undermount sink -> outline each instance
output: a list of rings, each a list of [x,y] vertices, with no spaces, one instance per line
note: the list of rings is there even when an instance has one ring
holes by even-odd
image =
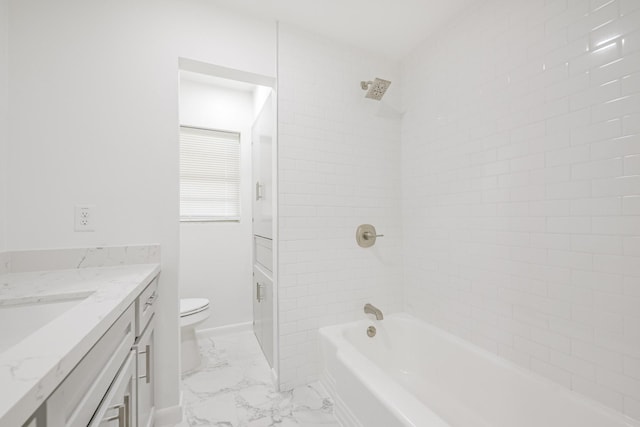
[[[23,304],[15,304],[0,306],[0,353],[10,348],[55,319],[84,300],[86,296],[78,298],[54,301],[50,302],[42,302]]]

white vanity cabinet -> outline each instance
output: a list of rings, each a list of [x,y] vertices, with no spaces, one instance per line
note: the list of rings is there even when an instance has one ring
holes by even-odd
[[[154,345],[154,321],[155,303],[157,296],[157,278],[155,278],[115,322],[48,398],[24,427],[149,427],[153,426],[154,406],[154,382],[153,367]]]

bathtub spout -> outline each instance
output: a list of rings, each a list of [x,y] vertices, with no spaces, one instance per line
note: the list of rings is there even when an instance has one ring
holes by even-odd
[[[379,320],[383,320],[383,315],[382,311],[371,304],[367,303],[364,307],[364,313],[367,314],[371,314],[375,315],[376,319]]]

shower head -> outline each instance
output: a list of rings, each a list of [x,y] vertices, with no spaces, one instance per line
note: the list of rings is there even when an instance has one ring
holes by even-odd
[[[361,87],[363,90],[367,90],[367,94],[364,97],[377,100],[381,100],[386,91],[391,83],[390,81],[378,78],[373,81],[361,81]]]

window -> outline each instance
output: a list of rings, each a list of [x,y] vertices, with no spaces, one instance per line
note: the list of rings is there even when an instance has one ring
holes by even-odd
[[[240,221],[240,134],[236,133],[181,126],[180,133],[180,217],[181,221]]]

